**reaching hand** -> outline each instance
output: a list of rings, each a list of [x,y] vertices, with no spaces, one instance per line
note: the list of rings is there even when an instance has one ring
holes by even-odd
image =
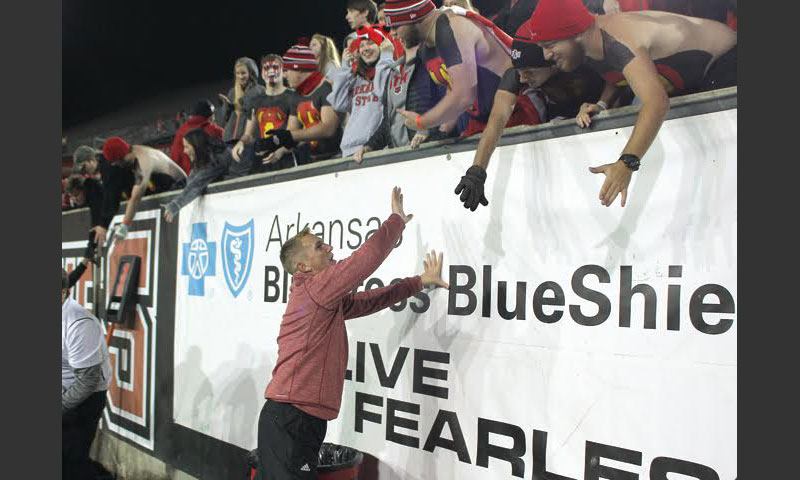
[[[107,229],[103,227],[98,225],[90,230],[95,232],[95,236],[94,239],[95,243],[101,245],[105,245],[107,233]]]
[[[276,143],[275,137],[271,136],[265,138],[259,138],[255,140],[254,145],[254,149],[255,155],[259,158],[263,158],[277,150],[281,146]]]
[[[172,212],[165,205],[165,210],[163,213],[163,217],[167,223],[172,223],[174,219],[174,216]]]
[[[265,166],[266,165],[276,162],[282,159],[283,157],[289,150],[284,147],[282,147],[268,155],[262,162]]]
[[[632,170],[628,168],[621,159],[613,163],[607,164],[597,167],[589,167],[590,172],[597,174],[602,172],[606,177],[599,194],[599,198],[603,206],[610,206],[615,200],[617,195],[621,193],[621,207],[626,206],[627,191],[632,175]]]
[[[244,143],[240,140],[235,145],[232,149],[231,154],[232,152],[232,156],[235,161],[240,162],[241,160],[241,155],[243,151],[244,147]]]
[[[420,144],[426,141],[429,136],[428,131],[418,131],[411,140],[410,144],[410,148],[415,149],[419,148]]]
[[[125,223],[120,223],[115,227],[114,231],[114,235],[115,239],[119,240],[123,240],[127,237],[128,231],[128,227]]]
[[[397,214],[403,219],[406,224],[413,218],[413,214],[405,215],[403,208],[403,196],[400,188],[395,186],[392,192],[392,198],[391,202],[392,206],[392,212]]]
[[[417,113],[403,109],[397,109],[396,111],[404,117],[404,123],[406,127],[412,130],[421,130],[417,124],[417,117],[419,116]]]
[[[488,202],[484,194],[484,183],[486,179],[486,173],[484,169],[477,165],[472,165],[466,172],[457,186],[454,193],[460,196],[460,201],[464,203],[464,207],[472,211],[476,210],[479,204],[487,206]]]
[[[354,153],[353,157],[354,161],[358,164],[362,163],[364,155],[373,149],[369,148],[371,147],[364,145],[366,146],[362,146],[359,150]]]
[[[420,277],[424,287],[432,287],[434,288],[441,287],[449,290],[449,284],[443,280],[442,275],[443,257],[443,253],[439,253],[438,256],[434,249],[430,253],[426,254],[424,261],[423,259],[424,271]]]
[[[601,107],[597,104],[583,103],[580,108],[580,110],[576,118],[577,124],[582,128],[586,128],[590,126],[592,121],[591,117],[602,111]]]

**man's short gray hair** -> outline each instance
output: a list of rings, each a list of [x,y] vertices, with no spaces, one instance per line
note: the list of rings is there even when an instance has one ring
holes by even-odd
[[[99,151],[89,146],[85,145],[80,145],[82,146],[77,147],[73,154],[73,169],[77,172],[82,170],[83,166],[87,161],[94,160]]]

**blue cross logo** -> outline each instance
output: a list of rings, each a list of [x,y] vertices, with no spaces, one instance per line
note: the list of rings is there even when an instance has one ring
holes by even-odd
[[[215,276],[216,248],[216,242],[207,242],[207,223],[192,223],[192,230],[190,242],[182,244],[182,263],[181,274],[189,276],[189,287],[188,294],[191,296],[205,296],[204,283],[205,276]]]

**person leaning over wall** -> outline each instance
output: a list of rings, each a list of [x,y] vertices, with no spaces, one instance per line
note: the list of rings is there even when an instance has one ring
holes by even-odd
[[[164,153],[154,148],[142,145],[130,145],[119,137],[111,137],[103,145],[103,155],[109,162],[118,164],[122,167],[131,170],[134,176],[134,183],[122,222],[115,228],[115,236],[120,239],[126,239],[128,228],[132,223],[137,208],[152,176],[158,174],[172,182],[168,189],[179,187],[185,184],[187,177],[183,170]]]
[[[169,224],[173,221],[179,210],[196,198],[203,194],[208,185],[214,180],[236,178],[248,175],[254,170],[255,155],[245,155],[240,159],[234,155],[229,147],[218,139],[210,135],[202,129],[196,129],[187,133],[182,140],[184,149],[192,164],[192,172],[189,176],[186,185],[178,196],[163,206],[164,208],[163,217]]]
[[[664,12],[646,11],[593,16],[579,0],[540,0],[534,14],[517,32],[542,46],[545,60],[554,61],[560,70],[570,72],[584,64],[599,73],[607,83],[599,103],[582,106],[577,119],[579,126],[588,127],[591,123],[591,116],[604,109],[607,98],[613,97],[616,89],[629,85],[642,105],[632,134],[616,162],[589,168],[592,173],[606,175],[598,197],[602,205],[609,206],[621,195],[621,206],[625,206],[630,180],[656,136],[669,108],[668,97],[736,85],[736,33],[723,23]]]

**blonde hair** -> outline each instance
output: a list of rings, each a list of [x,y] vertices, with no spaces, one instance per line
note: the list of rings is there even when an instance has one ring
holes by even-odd
[[[318,60],[320,72],[325,73],[329,64],[333,64],[336,69],[340,67],[341,63],[338,51],[332,38],[317,33],[312,36],[312,40],[315,39],[321,44],[321,48],[320,55]]]
[[[253,77],[253,65],[255,65],[253,60],[247,57],[243,57],[236,60],[234,67],[234,98],[232,100],[235,111],[240,112],[243,108],[243,100],[246,90],[256,82],[256,78]],[[248,84],[246,88],[241,87],[236,80],[236,69],[240,66],[244,67],[248,73]]]
[[[308,226],[290,239],[282,246],[279,257],[284,269],[292,275],[296,272],[297,257],[302,252],[303,246],[301,243],[302,238],[307,235],[310,235],[310,230]]]

